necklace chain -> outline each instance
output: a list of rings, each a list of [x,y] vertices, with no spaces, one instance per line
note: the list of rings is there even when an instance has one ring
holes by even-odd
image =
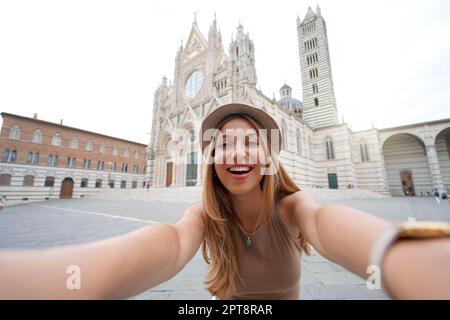
[[[246,244],[247,246],[251,246],[252,245],[252,241],[251,237],[256,233],[259,223],[261,215],[261,213],[259,213],[257,221],[254,229],[252,233],[248,233],[244,230],[239,221],[239,219],[237,219],[237,221],[238,225],[242,232],[246,235],[247,239],[246,240]]]

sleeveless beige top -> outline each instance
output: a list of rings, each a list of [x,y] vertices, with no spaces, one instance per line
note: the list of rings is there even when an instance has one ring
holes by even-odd
[[[243,232],[238,226],[233,226],[232,236],[239,255],[239,271],[243,282],[238,280],[236,291],[230,299],[299,299],[300,289],[300,261],[301,255],[299,250],[294,246],[287,246],[287,241],[291,241],[293,245],[297,240],[291,238],[281,220],[279,214],[279,201],[277,203],[272,221],[262,224],[251,238],[252,242],[250,246],[246,245],[247,236]],[[285,236],[281,235],[273,230],[281,231]]]

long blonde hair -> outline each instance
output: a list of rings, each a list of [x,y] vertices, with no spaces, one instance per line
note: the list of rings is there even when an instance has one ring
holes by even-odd
[[[232,235],[234,231],[231,224],[236,224],[236,217],[233,211],[228,191],[215,174],[213,159],[215,143],[213,139],[206,151],[206,162],[203,179],[203,186],[202,201],[204,213],[205,225],[204,239],[202,243],[202,249],[203,257],[209,265],[208,275],[205,280],[206,287],[211,294],[223,299],[230,297],[235,292],[237,281],[242,281],[239,274],[239,257]],[[260,140],[266,156],[269,160],[270,165],[275,165],[276,173],[271,175],[264,175],[260,183],[263,195],[264,206],[263,218],[264,222],[272,221],[276,202],[285,196],[301,190],[291,178],[278,160],[278,156],[272,154],[270,146],[270,135],[267,142],[264,137],[260,135]],[[225,123],[235,118],[243,118],[251,123],[256,130],[263,129],[261,125],[252,118],[242,114],[225,117],[218,126],[219,131]],[[298,250],[304,250],[309,254],[310,250],[308,245],[299,234],[299,242],[295,244]],[[277,232],[280,237],[287,241],[281,241],[287,246],[293,246],[292,241],[287,240],[287,235],[278,228]]]

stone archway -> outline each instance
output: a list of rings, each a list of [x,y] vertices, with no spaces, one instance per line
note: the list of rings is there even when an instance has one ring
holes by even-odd
[[[74,181],[72,178],[68,177],[67,177],[62,181],[61,185],[60,194],[60,199],[70,199],[72,198],[74,185]]]
[[[383,153],[386,171],[388,186],[390,193],[395,196],[408,195],[413,195],[424,196],[430,194],[433,185],[430,172],[426,149],[423,140],[413,134],[405,133],[397,133],[386,139],[383,145]]]
[[[434,142],[440,170],[443,185],[445,189],[450,189],[450,127],[442,130],[437,134]]]

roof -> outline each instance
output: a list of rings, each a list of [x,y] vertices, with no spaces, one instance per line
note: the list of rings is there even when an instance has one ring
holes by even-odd
[[[51,122],[38,119],[31,118],[14,114],[3,112],[2,111],[1,115],[4,119],[5,116],[18,118],[21,119],[49,125],[55,126],[66,129],[73,130],[90,134],[94,134],[100,136],[117,140],[120,140],[124,142],[131,143],[139,145],[143,147],[147,147],[147,145],[145,144],[140,143],[120,138],[118,138],[86,130],[72,127],[59,124]]]

